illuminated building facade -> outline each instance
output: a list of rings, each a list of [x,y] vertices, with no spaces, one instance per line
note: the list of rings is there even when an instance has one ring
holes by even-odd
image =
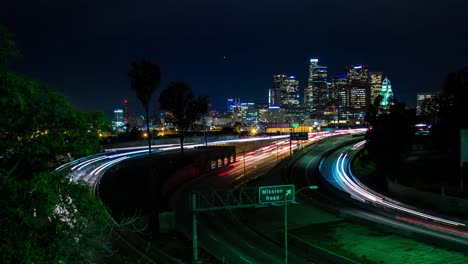
[[[298,94],[299,86],[299,81],[295,79],[295,76],[277,75],[273,75],[273,88],[275,95],[271,98],[274,98],[273,104],[270,104],[271,106],[290,107],[300,106],[299,97],[299,92]]]
[[[418,93],[417,95],[416,108],[416,115],[420,116],[423,115],[428,115],[435,114],[439,109],[439,104],[436,99],[438,98],[439,94],[440,93],[434,92],[428,92],[424,93]]]
[[[244,111],[245,113],[245,123],[249,125],[258,124],[260,115],[260,113],[259,109],[255,108],[249,108]]]
[[[288,76],[283,74],[279,74],[277,75],[273,75],[273,85],[271,89],[269,91],[269,106],[281,106],[281,92],[283,85],[283,81],[285,81],[288,77]]]
[[[347,79],[348,79],[346,74],[338,74],[331,77],[331,98],[334,103],[335,106],[348,107],[349,107],[349,95],[347,87]]]
[[[388,78],[385,78],[382,83],[382,87],[380,95],[382,96],[381,105],[382,106],[387,106],[390,104],[393,99],[393,93],[392,89],[391,84]]]
[[[348,78],[346,74],[338,74],[331,77],[331,95],[332,101],[337,113],[337,119],[344,119],[348,111],[349,105],[350,107],[349,91],[347,83],[348,83]]]
[[[370,84],[368,78],[368,71],[367,66],[363,65],[359,65],[355,66],[351,66],[348,71],[348,79],[349,101],[349,109],[356,119],[364,116],[365,112],[367,111],[367,107],[370,103]]]
[[[114,112],[114,116],[112,121],[112,125],[114,129],[117,129],[123,127],[125,123],[124,122],[124,110],[122,109],[115,109]]]
[[[382,88],[383,74],[382,72],[372,72],[369,74],[370,82],[370,87],[371,93],[370,91],[371,96],[370,101],[371,104],[374,104],[375,100],[377,97],[377,96],[381,95]]]
[[[233,112],[238,108],[240,107],[240,98],[228,98],[227,101],[227,112]]]
[[[304,106],[309,109],[324,110],[329,104],[329,96],[330,98],[329,90],[327,84],[327,67],[318,65],[318,59],[310,59],[309,71],[308,86],[304,90]]]
[[[293,107],[298,106],[300,105],[299,96],[299,81],[295,79],[295,76],[290,76],[284,80],[281,89],[281,106],[284,107]]]

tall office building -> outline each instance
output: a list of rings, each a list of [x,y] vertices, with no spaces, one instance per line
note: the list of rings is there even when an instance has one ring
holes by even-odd
[[[346,74],[338,74],[331,77],[331,100],[336,111],[337,118],[337,122],[340,120],[346,119],[348,113],[349,103],[349,91],[347,83],[348,79]]]
[[[391,102],[392,99],[393,101],[393,93],[392,89],[391,84],[388,78],[387,77],[383,80],[382,85],[382,87],[380,95],[382,96],[381,105],[382,106],[388,106]]]
[[[324,110],[329,104],[329,96],[330,98],[329,90],[327,84],[327,67],[318,65],[318,59],[312,58],[314,59],[310,59],[309,71],[308,86],[304,90],[304,106],[309,109]]]
[[[295,107],[300,105],[299,96],[299,81],[295,79],[295,76],[289,76],[283,80],[281,84],[280,91],[280,95],[281,107]]]
[[[347,87],[347,83],[348,79],[346,74],[338,74],[331,77],[331,96],[333,103],[334,101],[335,106],[348,107],[349,107],[349,95]]]
[[[270,90],[269,97],[269,105],[272,106],[288,107],[295,106],[300,106],[299,97],[299,92],[298,94],[299,86],[299,81],[295,79],[295,76],[289,76],[282,74],[277,75],[273,75],[273,86]]]
[[[375,100],[377,97],[377,96],[381,95],[382,86],[383,76],[382,72],[371,72],[370,74],[369,72],[370,83],[370,87],[371,93],[370,91],[371,96],[370,101],[371,104],[374,104]]]
[[[269,106],[280,106],[281,104],[281,88],[283,84],[283,81],[287,79],[287,75],[281,74],[277,74],[279,75],[273,75],[273,85],[271,89],[269,91]]]
[[[349,101],[350,111],[352,111],[356,118],[358,116],[363,116],[367,110],[367,108],[370,103],[370,84],[368,78],[368,70],[367,66],[363,65],[358,65],[356,66],[351,66],[348,71],[348,81],[349,97]]]
[[[124,126],[124,110],[122,109],[115,109],[114,112],[114,117],[112,121],[112,125],[114,129],[117,129],[123,126]]]
[[[228,98],[227,101],[227,112],[233,112],[238,108],[240,107],[240,98]]]

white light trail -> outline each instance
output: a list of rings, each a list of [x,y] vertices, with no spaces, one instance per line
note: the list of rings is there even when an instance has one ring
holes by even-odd
[[[351,178],[347,173],[344,165],[348,162],[347,158],[348,154],[342,153],[339,157],[335,165],[336,172],[339,177],[337,178],[338,182],[343,189],[351,195],[355,197],[360,197],[366,200],[388,207],[392,208],[399,211],[424,218],[443,223],[456,226],[465,226],[464,223],[457,222],[449,220],[424,213],[398,205],[392,203],[387,201],[383,198],[372,193],[366,190],[354,182]]]

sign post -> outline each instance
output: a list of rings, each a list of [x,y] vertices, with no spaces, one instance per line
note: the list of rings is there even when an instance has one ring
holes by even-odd
[[[293,134],[292,132],[290,136],[291,140],[308,140],[308,133],[306,132],[294,132]]]

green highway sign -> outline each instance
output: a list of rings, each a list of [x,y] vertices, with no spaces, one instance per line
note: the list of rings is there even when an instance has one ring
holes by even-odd
[[[288,202],[293,202],[295,199],[295,186],[293,185],[276,185],[274,186],[263,186],[259,187],[259,203],[262,204],[282,202],[284,202],[286,198],[287,203]]]
[[[292,128],[296,128],[299,127],[299,123],[295,122],[294,123],[290,123],[290,127]]]
[[[308,133],[306,132],[292,132],[294,133],[290,133],[290,139],[293,140],[308,140]]]

